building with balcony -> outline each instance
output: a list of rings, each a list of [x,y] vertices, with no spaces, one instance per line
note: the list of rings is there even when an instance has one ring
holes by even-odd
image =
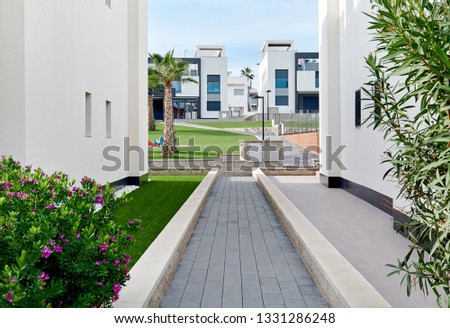
[[[197,46],[195,56],[191,58],[178,58],[189,63],[189,70],[182,75],[179,81],[172,81],[174,118],[180,119],[220,118],[220,112],[228,112],[228,61],[225,55],[225,48],[222,46]],[[163,92],[159,92],[154,94],[154,113],[155,119],[159,120],[163,119]],[[188,82],[184,83],[181,81],[187,77],[196,80],[197,83]],[[151,65],[151,59],[147,62]]]
[[[278,109],[279,113],[285,113],[308,112],[314,113],[319,111],[319,56],[317,52],[296,52],[293,41],[266,41],[263,46],[261,52],[261,61],[259,65],[259,86],[258,93],[261,95],[266,95],[266,91],[270,90],[268,102],[271,108],[274,107]]]

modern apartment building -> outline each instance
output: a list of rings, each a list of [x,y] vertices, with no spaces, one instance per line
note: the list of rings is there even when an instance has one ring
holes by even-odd
[[[222,46],[197,46],[195,54],[193,58],[179,58],[190,63],[189,70],[181,77],[180,81],[173,81],[172,85],[173,93],[173,98],[174,118],[180,118],[196,119],[199,118],[219,118],[221,112],[228,112],[228,61],[225,55],[225,48]],[[155,119],[163,119],[163,92],[154,94],[154,111]],[[189,82],[182,84],[182,80],[187,77],[196,80],[197,84]],[[152,62],[149,58],[149,66]]]
[[[280,113],[311,112],[318,112],[319,108],[319,56],[317,52],[296,52],[293,41],[272,41],[264,42],[261,52],[261,61],[259,65],[259,87],[258,92],[260,96],[264,95],[269,106],[277,108]]]
[[[393,208],[401,208],[405,205],[403,201],[396,198],[398,191],[397,182],[383,180],[383,176],[389,168],[388,164],[382,164],[383,154],[391,145],[383,140],[382,132],[375,131],[367,124],[360,124],[368,119],[370,112],[362,110],[366,105],[362,95],[361,87],[367,82],[368,74],[364,58],[375,48],[368,30],[368,18],[363,12],[371,12],[370,2],[365,0],[325,0],[319,2],[319,23],[320,29],[319,38],[321,62],[320,77],[321,82],[320,89],[321,102],[320,107],[320,122],[321,126],[320,141],[321,154],[320,159],[322,166],[320,171],[322,183],[331,187],[340,187],[367,201],[394,216],[401,214]],[[335,160],[338,153],[339,161]]]
[[[73,0],[55,1],[1,0],[0,6],[0,154],[11,155],[24,164],[42,168],[47,172],[64,171],[72,178],[79,179],[86,175],[94,178],[99,182],[137,183],[148,171],[146,107],[147,109],[147,84],[146,69],[147,47],[147,0],[118,1],[114,0]]]

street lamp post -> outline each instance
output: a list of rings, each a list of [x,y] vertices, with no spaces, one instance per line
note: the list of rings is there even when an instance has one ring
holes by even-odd
[[[268,122],[270,120],[269,105],[269,94],[271,91],[272,90],[268,90],[266,91],[267,97],[267,118]]]
[[[255,95],[257,96],[253,96],[253,98],[258,99],[262,99],[262,112],[261,110],[262,114],[262,140],[266,139],[265,138],[264,135],[264,128],[265,130],[264,125],[264,98],[265,97],[261,96]]]

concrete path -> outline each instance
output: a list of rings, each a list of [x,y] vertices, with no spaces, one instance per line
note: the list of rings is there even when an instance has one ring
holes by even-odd
[[[391,217],[368,203],[363,201],[341,189],[329,189],[320,184],[317,177],[306,177],[291,176],[287,177],[269,177],[273,182],[287,197],[308,219],[375,288],[395,308],[432,307],[437,307],[432,293],[425,298],[420,290],[414,291],[410,298],[406,296],[406,286],[400,286],[401,276],[386,277],[390,270],[385,264],[389,263],[394,264],[407,253],[409,242],[393,230]]]
[[[298,308],[311,307],[326,307],[327,305],[318,291],[312,279],[297,254],[270,206],[252,177],[219,177],[215,185],[172,280],[160,304],[161,307],[215,307],[294,307]]]

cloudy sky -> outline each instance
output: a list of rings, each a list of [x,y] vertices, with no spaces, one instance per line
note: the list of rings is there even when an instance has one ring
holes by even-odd
[[[296,49],[300,51],[318,51],[318,0],[149,0],[149,52],[162,54],[174,48],[176,57],[193,57],[196,45],[224,45],[230,69],[237,75],[243,67],[250,67],[256,72],[260,56],[261,47],[265,40],[294,40]]]

